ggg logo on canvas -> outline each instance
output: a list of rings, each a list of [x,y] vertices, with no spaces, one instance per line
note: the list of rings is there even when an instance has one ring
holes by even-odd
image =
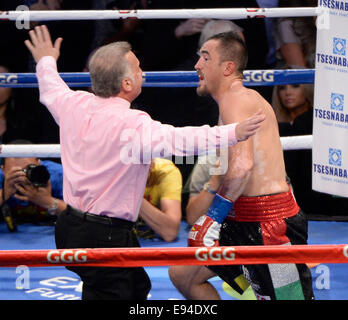
[[[346,39],[333,37],[333,54],[340,55],[346,56]]]
[[[343,111],[344,103],[344,95],[342,94],[335,93],[331,93],[331,103],[330,107],[332,110]]]
[[[329,149],[329,164],[332,165],[338,166],[342,166],[342,151],[340,149],[330,148]]]

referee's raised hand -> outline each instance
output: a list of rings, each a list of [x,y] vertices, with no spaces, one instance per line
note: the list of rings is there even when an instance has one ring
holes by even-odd
[[[33,30],[29,30],[30,40],[25,40],[25,44],[29,50],[32,54],[35,61],[38,62],[42,57],[47,56],[53,56],[57,61],[60,54],[60,50],[61,44],[63,40],[62,38],[57,38],[53,45],[50,34],[47,27],[44,25],[41,26],[36,26]]]

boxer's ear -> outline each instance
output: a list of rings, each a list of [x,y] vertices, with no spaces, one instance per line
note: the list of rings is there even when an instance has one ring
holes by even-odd
[[[226,61],[222,63],[224,64],[223,74],[224,76],[228,76],[234,74],[236,70],[236,66],[234,62],[232,61]]]

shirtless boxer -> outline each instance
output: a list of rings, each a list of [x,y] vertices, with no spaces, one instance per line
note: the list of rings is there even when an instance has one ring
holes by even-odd
[[[207,214],[199,218],[189,233],[188,242],[189,246],[273,245],[307,244],[307,221],[297,204],[286,181],[285,166],[276,117],[270,105],[255,91],[243,86],[242,75],[247,63],[247,51],[243,42],[238,35],[230,31],[213,36],[204,43],[200,51],[200,58],[195,67],[200,79],[197,91],[199,95],[211,95],[219,105],[221,123],[226,124],[241,121],[261,109],[267,118],[253,138],[228,149],[228,170]],[[268,265],[247,265],[240,267],[258,299],[314,299],[311,274],[307,266],[300,264],[272,264]],[[234,266],[208,266],[225,281],[232,284],[235,276]],[[234,208],[234,215],[227,215]]]

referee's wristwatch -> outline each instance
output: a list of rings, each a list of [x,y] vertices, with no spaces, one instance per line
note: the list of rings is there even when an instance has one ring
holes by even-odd
[[[213,195],[214,195],[218,192],[211,189],[210,188],[210,183],[208,182],[206,182],[203,187],[203,191],[204,190]]]

